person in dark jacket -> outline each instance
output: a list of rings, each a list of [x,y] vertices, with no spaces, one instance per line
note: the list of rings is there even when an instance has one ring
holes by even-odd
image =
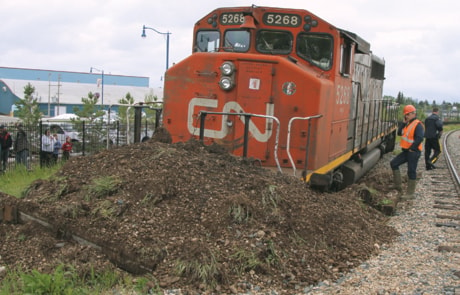
[[[0,127],[0,144],[1,146],[0,159],[2,163],[2,172],[4,173],[6,172],[7,162],[8,164],[9,151],[12,146],[12,141],[10,133],[7,131],[6,126],[2,125]]]
[[[421,155],[422,145],[424,137],[424,127],[422,122],[416,118],[416,111],[415,107],[411,105],[406,105],[403,110],[404,116],[404,122],[400,122],[397,134],[401,136],[400,146],[402,150],[402,152],[393,158],[390,163],[391,168],[393,172],[394,186],[398,191],[402,191],[402,187],[401,174],[399,168],[402,164],[407,163],[408,186],[405,194],[401,196],[402,200],[414,199],[416,184],[417,173],[416,172],[418,161]]]
[[[439,140],[442,134],[443,130],[443,124],[438,114],[439,110],[437,107],[434,107],[431,115],[425,119],[425,156],[426,170],[431,170],[436,168],[434,165],[438,159],[439,155],[440,155],[441,151]],[[433,156],[431,154],[433,150]]]
[[[23,124],[21,123],[16,124],[18,131],[16,135],[16,138],[14,142],[14,146],[13,149],[15,153],[16,164],[22,164],[27,168],[29,168],[28,165],[29,147],[27,135],[23,128]]]

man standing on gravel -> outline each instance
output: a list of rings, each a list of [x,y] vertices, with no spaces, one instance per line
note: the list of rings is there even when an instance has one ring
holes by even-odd
[[[439,140],[442,134],[443,128],[443,124],[438,114],[439,110],[437,107],[434,107],[431,115],[425,119],[425,155],[426,170],[430,170],[435,169],[434,163],[437,161],[441,151]],[[432,150],[434,151],[433,156],[430,158]]]
[[[391,160],[390,165],[393,172],[394,188],[402,192],[401,182],[401,174],[399,168],[399,166],[407,162],[408,185],[406,193],[400,199],[405,200],[414,199],[414,195],[416,186],[416,181],[417,175],[416,170],[418,161],[421,155],[422,145],[424,137],[424,127],[422,122],[416,118],[416,108],[412,105],[408,105],[403,108],[404,118],[404,122],[400,122],[397,133],[400,137],[401,135],[400,146],[403,151]]]

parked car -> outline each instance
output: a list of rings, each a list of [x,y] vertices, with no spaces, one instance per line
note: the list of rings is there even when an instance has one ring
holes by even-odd
[[[65,141],[67,136],[71,137],[72,142],[76,142],[80,141],[80,137],[79,132],[73,129],[73,125],[69,123],[53,123],[51,124],[43,124],[43,129],[50,129],[51,134],[57,134],[59,141],[63,142]]]

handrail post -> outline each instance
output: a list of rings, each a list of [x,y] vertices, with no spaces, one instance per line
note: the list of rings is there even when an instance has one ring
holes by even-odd
[[[200,125],[199,138],[202,143],[204,140],[205,123],[205,119],[207,114],[208,113],[203,111],[199,113],[200,119]]]
[[[248,147],[249,135],[249,123],[251,116],[250,114],[245,114],[244,116],[245,120],[244,133],[243,153],[243,158],[247,158]]]

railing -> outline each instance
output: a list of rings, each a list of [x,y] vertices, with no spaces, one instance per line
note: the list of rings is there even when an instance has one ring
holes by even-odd
[[[296,166],[292,158],[290,151],[290,143],[291,127],[293,122],[297,120],[307,120],[308,122],[307,140],[306,147],[305,161],[304,168],[304,173],[308,172],[307,171],[307,169],[308,161],[310,140],[311,122],[312,119],[320,118],[323,116],[321,115],[314,115],[316,116],[300,117],[294,117],[289,120],[288,127],[287,140],[287,144],[286,148],[287,154],[293,169],[294,176],[296,176]]]
[[[271,119],[277,122],[277,127],[275,140],[274,153],[274,158],[278,169],[281,173],[281,167],[279,163],[278,156],[278,150],[279,138],[280,126],[279,119],[273,116],[256,114],[250,113],[243,113],[223,112],[219,112],[201,111],[198,115],[200,118],[200,126],[199,137],[202,142],[204,140],[205,124],[206,115],[211,114],[219,115],[244,116],[244,132],[243,153],[243,157],[246,158],[248,153],[249,131],[249,125],[251,117],[257,117]]]

